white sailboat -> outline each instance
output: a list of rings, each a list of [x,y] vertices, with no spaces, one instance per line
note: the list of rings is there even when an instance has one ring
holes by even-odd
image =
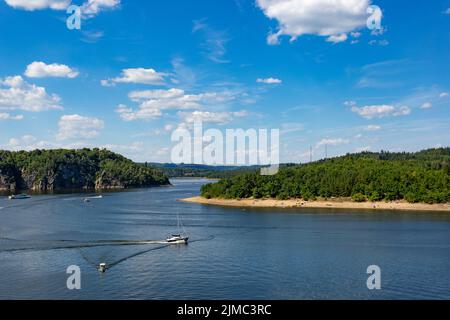
[[[177,214],[177,222],[178,234],[174,234],[167,238],[166,241],[167,243],[174,244],[187,244],[189,239],[186,235],[186,232],[183,226],[178,213]],[[183,233],[180,232],[181,228],[183,229]]]

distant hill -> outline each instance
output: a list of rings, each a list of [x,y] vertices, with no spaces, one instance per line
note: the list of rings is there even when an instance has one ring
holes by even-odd
[[[24,151],[13,152],[0,150],[0,190],[7,190],[11,191],[28,189],[38,191],[51,191],[71,189],[116,189],[165,185],[169,184],[168,178],[161,170],[150,167],[143,167],[120,155],[104,149],[87,149],[73,150],[60,149],[56,150],[36,150],[28,152]]]
[[[260,166],[212,166],[197,164],[184,164],[162,163],[146,163],[141,164],[161,169],[168,177],[192,177],[215,178],[223,178],[231,176],[245,172],[254,172],[260,169]]]
[[[280,199],[301,198],[306,200],[335,197],[341,198],[350,197],[355,201],[407,200],[409,202],[439,203],[450,202],[450,148],[436,148],[413,153],[366,152],[323,160],[308,164],[282,166],[279,173],[273,176],[262,176],[257,172],[239,174],[222,180],[217,183],[204,185],[201,191],[202,196],[208,198],[275,198]]]

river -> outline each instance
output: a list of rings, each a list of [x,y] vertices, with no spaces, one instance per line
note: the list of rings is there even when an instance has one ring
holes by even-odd
[[[179,202],[177,199],[198,195],[200,186],[207,180],[197,179],[174,179],[172,187],[132,190],[104,194],[103,198],[84,201],[89,194],[34,195],[31,199],[17,200],[0,199],[0,299],[450,299],[450,215],[446,213],[339,210],[323,209],[256,209],[226,208]],[[166,245],[160,242],[173,233],[177,233],[178,215],[191,241],[188,245]],[[72,265],[80,266],[81,274],[81,290],[69,290],[65,284],[69,275],[65,270]],[[367,286],[367,268],[372,265],[380,266],[381,290],[369,290]],[[95,267],[102,261],[111,267],[104,273],[99,273]]]

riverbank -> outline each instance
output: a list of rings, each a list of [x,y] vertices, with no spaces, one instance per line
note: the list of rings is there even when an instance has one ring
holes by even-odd
[[[300,199],[279,200],[273,199],[207,199],[199,196],[190,198],[180,199],[180,201],[185,202],[212,205],[236,207],[271,208],[322,208],[345,209],[362,209],[385,210],[427,211],[437,211],[450,212],[450,203],[442,204],[409,203],[405,201],[385,202],[354,202],[349,200],[343,199],[308,201],[304,201]]]

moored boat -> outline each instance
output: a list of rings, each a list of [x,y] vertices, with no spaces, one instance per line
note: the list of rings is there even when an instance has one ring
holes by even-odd
[[[19,194],[17,195],[12,195],[8,197],[10,200],[14,200],[25,199],[31,198],[29,195],[25,194]]]

